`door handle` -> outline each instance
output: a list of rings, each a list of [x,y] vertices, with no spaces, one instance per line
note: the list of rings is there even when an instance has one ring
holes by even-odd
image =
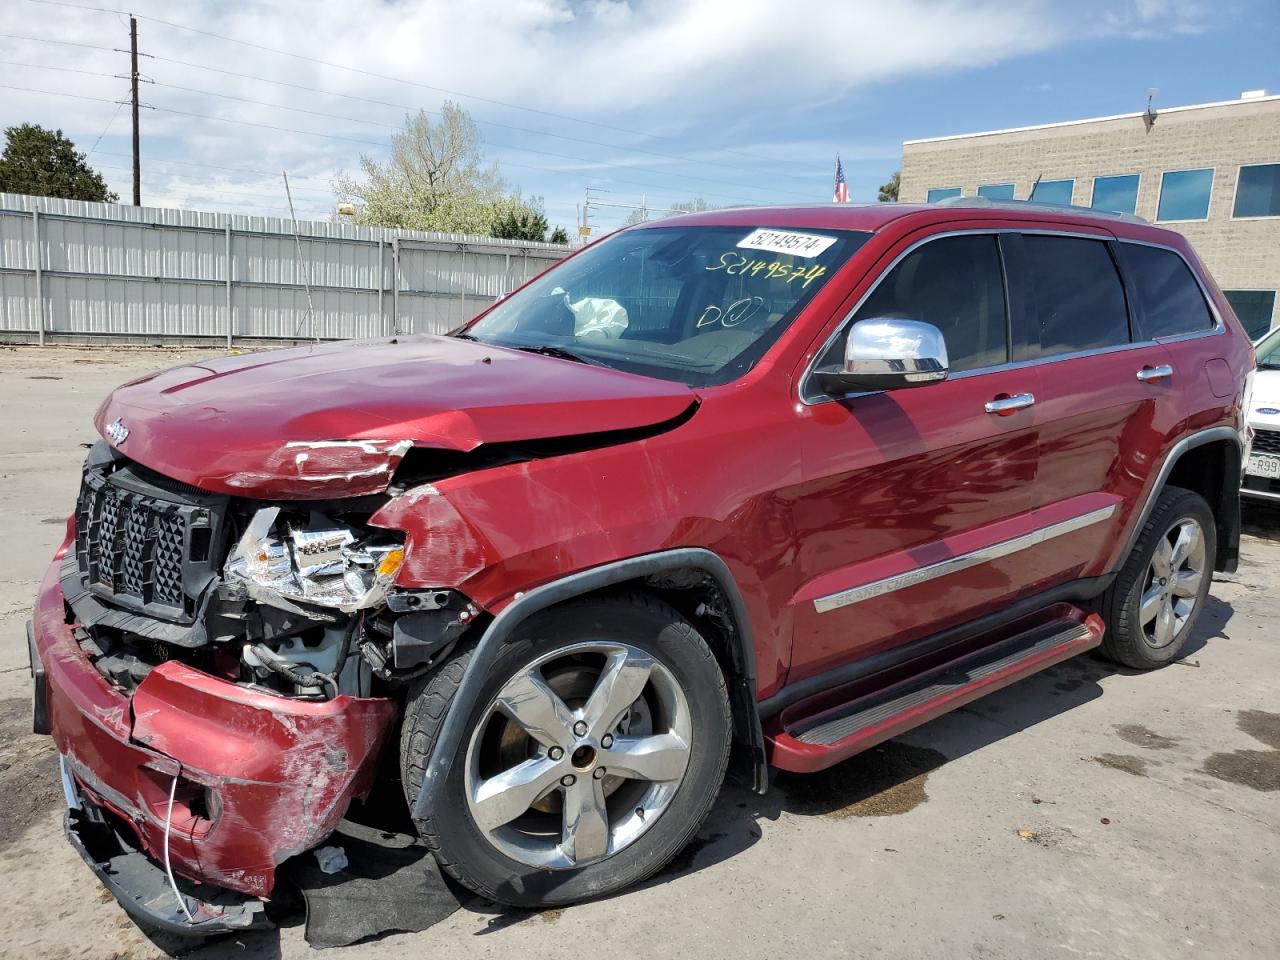
[[[1002,395],[986,403],[984,407],[986,413],[1000,415],[1008,415],[1018,410],[1030,407],[1035,403],[1035,396],[1029,393],[1019,393],[1011,395]]]
[[[1162,365],[1144,367],[1137,372],[1137,379],[1142,382],[1146,383],[1153,382],[1172,377],[1174,372],[1173,367],[1169,364],[1160,364]]]

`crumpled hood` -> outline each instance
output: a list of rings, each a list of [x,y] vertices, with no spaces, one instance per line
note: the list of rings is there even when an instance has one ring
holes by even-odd
[[[423,335],[364,341],[348,341],[204,361],[151,375],[119,387],[103,403],[94,419],[98,431],[125,455],[166,476],[210,491],[266,498],[299,499],[361,495],[383,491],[405,450],[414,445],[466,452],[484,444],[576,436],[653,426],[681,415],[697,398],[687,386],[598,367],[446,337]]]

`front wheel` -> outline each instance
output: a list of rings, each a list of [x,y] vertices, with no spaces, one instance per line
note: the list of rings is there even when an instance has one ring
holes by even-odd
[[[1104,596],[1102,612],[1108,627],[1101,651],[1116,662],[1138,669],[1150,669],[1165,665],[1180,655],[1203,609],[1211,583],[1216,546],[1215,518],[1207,502],[1197,492],[1170,486],[1162,491],[1130,554],[1110,590]]]
[[[649,595],[581,599],[536,615],[522,625],[497,661],[475,705],[437,807],[416,824],[441,866],[467,887],[492,900],[522,907],[547,907],[609,894],[651,876],[680,851],[701,825],[724,778],[731,735],[730,707],[722,674],[706,641],[673,609]],[[407,703],[401,743],[402,774],[410,807],[414,804],[441,722],[470,659],[468,649],[414,689]]]

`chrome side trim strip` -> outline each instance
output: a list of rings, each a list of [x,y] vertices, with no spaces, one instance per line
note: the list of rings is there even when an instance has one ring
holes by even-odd
[[[843,591],[818,598],[813,601],[816,612],[823,613],[945,576],[1025,550],[1049,540],[1106,520],[1114,514],[1116,508],[1113,504],[1047,526],[1023,535],[990,546]]]

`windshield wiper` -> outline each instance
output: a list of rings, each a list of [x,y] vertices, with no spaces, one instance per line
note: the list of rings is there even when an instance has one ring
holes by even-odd
[[[511,348],[521,351],[568,360],[589,365],[606,366],[602,361],[584,356],[559,346],[551,345],[528,345],[526,346],[515,346]]]

